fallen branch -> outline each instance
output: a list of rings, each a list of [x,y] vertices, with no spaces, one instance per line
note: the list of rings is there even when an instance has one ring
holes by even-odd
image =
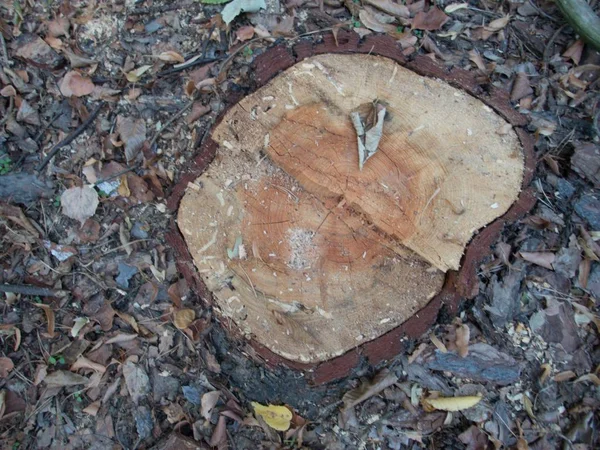
[[[12,293],[25,295],[30,296],[53,297],[63,297],[69,294],[68,292],[63,290],[56,290],[52,289],[33,286],[23,285],[14,285],[0,284],[0,292],[7,293]]]
[[[584,40],[594,47],[596,50],[600,50],[600,18],[584,0],[556,0],[556,3],[567,21],[580,36]]]
[[[96,108],[82,124],[75,130],[64,139],[55,145],[50,151],[44,160],[43,160],[35,171],[40,172],[50,161],[56,154],[60,149],[68,145],[72,142],[88,128],[94,121],[96,119],[105,103],[106,102],[101,102]]]

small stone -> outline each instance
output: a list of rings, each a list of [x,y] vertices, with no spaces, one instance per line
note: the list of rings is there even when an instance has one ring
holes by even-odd
[[[576,213],[591,226],[593,230],[600,230],[600,201],[594,196],[590,194],[584,194],[574,205]]]
[[[178,379],[172,376],[162,376],[160,372],[155,369],[152,373],[153,396],[155,402],[159,402],[163,399],[174,401],[177,397],[180,387],[180,383]]]

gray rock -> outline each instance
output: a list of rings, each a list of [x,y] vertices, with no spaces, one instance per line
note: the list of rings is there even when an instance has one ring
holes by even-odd
[[[597,197],[590,194],[585,194],[574,204],[575,212],[595,230],[600,230],[600,202]]]
[[[138,271],[137,267],[129,265],[125,263],[119,262],[118,267],[119,273],[115,280],[118,286],[124,289],[128,289],[130,280]]]
[[[494,326],[500,328],[504,326],[507,321],[511,321],[520,310],[520,287],[525,274],[525,265],[522,261],[518,260],[512,267],[502,281],[498,281],[497,276],[494,275],[488,289],[489,304],[483,307],[487,311]]]
[[[508,355],[497,350],[493,347],[484,343],[477,343],[469,346],[469,353],[464,359],[457,354],[452,352],[444,353],[436,351],[434,355],[433,360],[426,362],[425,366],[430,369],[435,370],[452,372],[452,374],[479,382],[488,382],[497,385],[507,385],[515,382],[520,378],[521,367],[513,358]]]
[[[201,403],[201,394],[199,390],[195,387],[190,385],[188,386],[183,386],[182,389],[185,399],[189,402],[195,405],[199,406]]]

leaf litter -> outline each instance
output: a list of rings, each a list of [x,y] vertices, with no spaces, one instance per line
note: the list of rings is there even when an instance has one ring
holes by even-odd
[[[55,1],[43,15],[34,2],[22,2],[1,10],[0,29],[7,44],[0,85],[0,171],[35,173],[39,157],[82,124],[101,99],[109,103],[75,140],[60,151],[41,175],[16,183],[0,177],[0,243],[3,285],[31,285],[44,291],[67,291],[67,297],[2,293],[0,415],[7,446],[80,448],[100,433],[115,445],[188,445],[260,443],[282,445],[282,440],[310,448],[360,448],[364,446],[430,448],[433,442],[452,447],[560,448],[565,435],[574,445],[594,448],[597,424],[597,344],[600,279],[598,236],[597,106],[594,95],[599,74],[597,55],[567,27],[560,29],[552,4],[459,2],[429,6],[424,2],[369,0],[362,2],[231,2],[223,19],[224,2],[156,2],[110,3],[99,9]],[[383,33],[398,41],[398,48],[406,57],[425,56],[446,65],[448,69],[463,68],[482,85],[504,90],[518,110],[528,116],[540,164],[536,173],[539,204],[529,217],[506,228],[494,255],[477,269],[482,289],[457,322],[441,324],[407,346],[407,356],[391,363],[388,372],[362,372],[363,379],[331,384],[325,394],[307,390],[284,371],[271,378],[268,371],[247,361],[247,354],[224,345],[211,312],[200,307],[192,290],[169,289],[181,280],[171,250],[162,237],[170,220],[164,196],[192,159],[194,144],[201,141],[231,92],[248,87],[253,59],[277,39],[333,27],[339,45],[351,28],[364,35]],[[254,401],[285,416],[291,415],[288,430],[280,433],[252,414]],[[195,104],[178,120],[168,123],[192,97]],[[193,388],[199,395],[195,409],[184,393]],[[464,388],[469,384],[485,387],[480,398]],[[144,237],[135,237],[140,223],[151,224]],[[194,424],[194,437],[180,435],[188,422]],[[362,115],[365,133],[378,123]],[[464,396],[481,399],[466,410],[464,401]],[[317,33],[303,37],[312,45],[321,41]],[[363,164],[378,146],[365,148]],[[131,268],[118,285],[120,268]],[[146,292],[140,287],[151,280],[155,288]],[[496,132],[501,137],[512,131],[504,126]],[[183,316],[177,327],[175,313],[188,310]],[[54,187],[36,185],[46,177]],[[490,406],[493,415],[476,415]],[[180,67],[204,59],[210,63]],[[338,423],[340,408],[347,416]],[[433,411],[422,408],[428,400]]]

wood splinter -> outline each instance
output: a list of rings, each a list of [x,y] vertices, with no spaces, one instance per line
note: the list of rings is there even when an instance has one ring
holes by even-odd
[[[352,111],[351,116],[352,122],[357,134],[359,162],[359,170],[363,170],[364,163],[376,153],[383,133],[383,126],[386,114],[386,108],[376,100],[371,105],[370,112],[364,121],[359,111]]]

